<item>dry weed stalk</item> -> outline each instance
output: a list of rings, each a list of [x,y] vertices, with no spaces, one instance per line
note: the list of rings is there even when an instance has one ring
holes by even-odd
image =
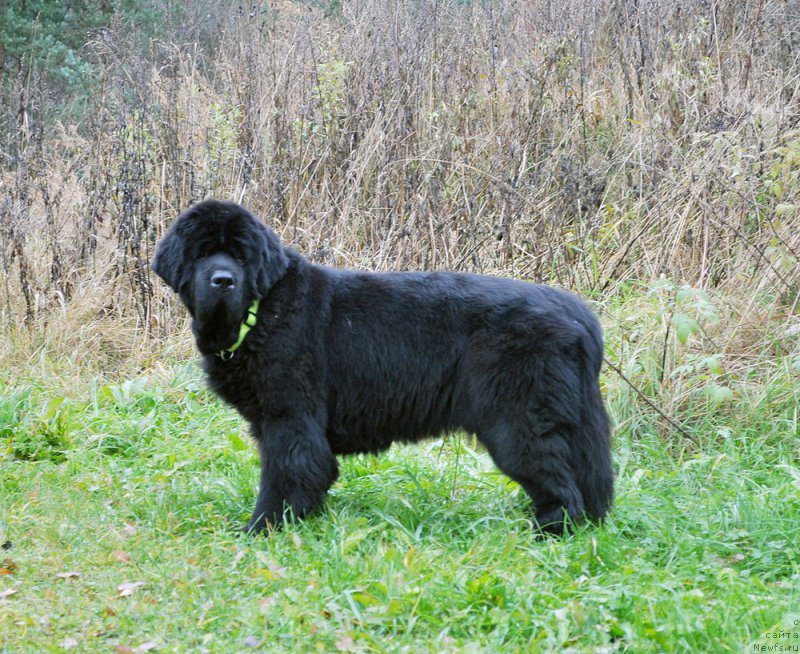
[[[350,0],[334,15],[289,1],[261,11],[231,11],[217,32],[199,22],[185,32],[207,37],[155,43],[151,54],[127,49],[123,26],[115,25],[86,45],[95,65],[90,112],[63,126],[39,78],[34,73],[5,84],[0,119],[0,246],[3,329],[67,329],[112,315],[162,339],[183,315],[151,277],[147,264],[157,237],[181,209],[209,195],[244,202],[311,258],[324,263],[375,269],[449,269],[478,271],[557,283],[609,298],[632,281],[664,277],[727,297],[733,319],[720,347],[747,349],[764,338],[746,328],[760,316],[781,322],[796,320],[800,245],[800,142],[796,13],[785,3],[767,0],[721,3],[605,0],[593,3],[508,0],[486,3]],[[73,310],[75,288],[96,284],[92,312]]]

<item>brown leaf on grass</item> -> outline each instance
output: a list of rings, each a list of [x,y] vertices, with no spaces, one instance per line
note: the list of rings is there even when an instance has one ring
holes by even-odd
[[[136,647],[132,647],[124,644],[116,645],[112,650],[118,654],[143,654],[158,647],[157,643],[150,641],[148,641]]]
[[[15,574],[19,568],[18,564],[9,558],[5,558],[0,565],[0,575],[6,575]]]
[[[275,598],[271,596],[262,598],[258,601],[258,605],[262,612],[267,613],[276,602]]]
[[[14,588],[11,588],[0,591],[0,600],[8,598],[17,593],[17,590]]]
[[[71,579],[76,578],[81,576],[81,573],[77,571],[68,571],[70,572],[56,573],[55,577],[63,579]]]
[[[204,603],[201,607],[201,611],[199,616],[197,622],[198,627],[202,627],[204,625],[207,613],[213,606],[213,602],[209,601]]]
[[[257,568],[254,571],[255,575],[267,581],[274,581],[283,577],[285,573],[285,567],[273,562],[265,562],[267,567]]]
[[[283,569],[278,566],[267,568],[258,568],[254,570],[254,573],[263,579],[267,581],[274,581],[281,578],[283,575]]]
[[[285,573],[286,568],[264,553],[257,551],[255,554],[257,560],[261,565],[262,567],[256,569],[254,573],[268,581],[272,581],[283,577]]]
[[[246,555],[246,551],[243,549],[238,551],[233,558],[231,565],[232,570],[236,568],[241,560]]]
[[[131,555],[123,550],[114,550],[111,554],[111,558],[119,562],[125,563],[129,563],[131,560]]]
[[[126,597],[132,595],[134,591],[146,583],[138,580],[137,582],[126,582],[121,584],[116,587],[120,597]]]

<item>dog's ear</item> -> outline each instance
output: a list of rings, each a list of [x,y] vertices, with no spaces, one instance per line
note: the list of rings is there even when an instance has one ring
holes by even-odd
[[[260,255],[256,280],[257,291],[260,297],[264,297],[272,286],[284,276],[288,267],[288,259],[276,233],[259,222],[260,231]]]
[[[183,237],[177,232],[177,223],[171,227],[160,241],[154,258],[151,264],[151,269],[169,285],[175,292],[179,292],[182,282],[184,263],[185,246]]]

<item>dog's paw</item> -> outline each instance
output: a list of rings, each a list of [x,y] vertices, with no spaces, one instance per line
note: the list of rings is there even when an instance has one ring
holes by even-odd
[[[251,520],[245,525],[240,528],[239,532],[244,535],[249,536],[257,536],[263,534],[269,534],[274,530],[274,526],[269,521],[262,519],[257,520]]]
[[[575,526],[575,519],[569,515],[568,511],[561,507],[542,513],[537,513],[535,520],[536,526],[542,535],[548,534],[558,536],[566,535],[572,532]]]

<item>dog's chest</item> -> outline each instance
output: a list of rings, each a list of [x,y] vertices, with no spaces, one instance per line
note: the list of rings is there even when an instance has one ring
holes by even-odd
[[[245,418],[252,421],[258,413],[258,402],[254,390],[255,386],[254,381],[247,373],[244,366],[235,356],[226,362],[215,356],[206,358],[205,366],[208,383],[212,391],[227,403],[231,405]]]
[[[210,388],[223,400],[234,407],[244,418],[253,423],[299,413],[317,414],[324,400],[318,368],[306,348],[296,346],[292,348],[278,347],[283,338],[276,338],[264,344],[248,343],[251,347],[245,348],[228,361],[224,361],[215,356],[206,359],[206,372]],[[258,335],[262,337],[266,334],[262,332]]]

